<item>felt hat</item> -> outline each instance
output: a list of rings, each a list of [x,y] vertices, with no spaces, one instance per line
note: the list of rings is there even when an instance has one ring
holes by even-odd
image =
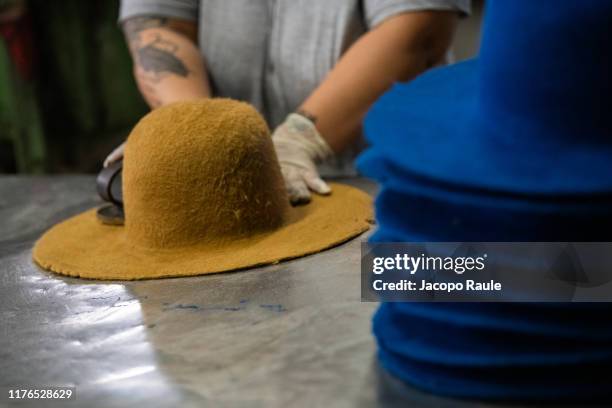
[[[346,185],[332,184],[333,193],[328,196],[314,196],[310,204],[297,207],[290,206],[268,128],[262,117],[248,104],[227,99],[207,99],[173,104],[152,111],[135,126],[126,143],[123,165],[123,198],[125,217],[125,226],[106,225],[97,220],[95,208],[77,215],[51,228],[36,243],[33,252],[34,261],[43,268],[61,274],[85,278],[126,280],[185,276],[220,272],[273,263],[314,253],[344,242],[368,229],[371,216],[371,199],[366,193]]]
[[[358,160],[361,172],[380,181],[381,187],[376,203],[377,232],[369,239],[374,242],[605,241],[612,240],[612,119],[607,101],[612,90],[612,51],[607,40],[612,36],[612,2],[583,0],[517,2],[505,0],[487,0],[481,53],[478,59],[430,71],[408,85],[396,86],[373,107],[364,126],[372,147]],[[510,400],[587,400],[612,398],[609,376],[593,374],[608,372],[612,364],[612,303],[436,303],[382,303],[374,318],[373,331],[377,340],[379,363],[400,380],[435,393],[464,398]]]
[[[612,190],[612,117],[609,100],[612,93],[612,52],[608,39],[612,37],[612,2],[593,0],[566,0],[552,3],[538,2],[495,1],[487,2],[480,53],[477,58],[450,66],[433,69],[409,83],[396,85],[377,102],[367,116],[364,127],[367,138],[374,139],[379,147],[364,155],[365,161],[370,153],[386,158],[376,166],[386,165],[394,171],[413,178],[464,190],[546,195],[563,195],[575,193],[600,193]]]

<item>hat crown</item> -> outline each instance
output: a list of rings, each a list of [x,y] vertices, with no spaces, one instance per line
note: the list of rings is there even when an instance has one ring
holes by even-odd
[[[184,246],[207,241],[231,240],[278,228],[284,221],[289,206],[284,184],[267,125],[259,113],[248,104],[227,99],[207,99],[198,101],[180,102],[159,108],[146,115],[133,129],[126,144],[123,174],[123,191],[126,220],[125,226],[128,239],[136,245],[155,248]]]
[[[568,0],[551,2],[541,1],[522,2],[506,0],[493,0],[487,3],[479,65],[479,98],[480,108],[489,122],[499,125],[517,121],[548,129],[555,129],[556,137],[564,135],[578,135],[582,138],[596,138],[607,135],[612,129],[612,116],[609,112],[609,99],[612,92],[612,49],[609,42],[612,37],[612,2],[597,0]]]

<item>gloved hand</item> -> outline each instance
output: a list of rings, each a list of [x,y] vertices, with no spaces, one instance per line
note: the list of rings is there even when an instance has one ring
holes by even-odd
[[[125,146],[125,142],[124,142],[116,148],[108,155],[104,161],[103,166],[107,167],[111,164],[123,158],[123,155]]]
[[[319,133],[311,120],[297,113],[291,113],[282,124],[277,127],[273,133],[272,138],[279,161],[289,197],[292,204],[305,203],[309,202],[311,198],[309,189],[319,194],[325,195],[331,193],[331,189],[320,177],[316,167],[317,163],[333,155],[333,151]]]

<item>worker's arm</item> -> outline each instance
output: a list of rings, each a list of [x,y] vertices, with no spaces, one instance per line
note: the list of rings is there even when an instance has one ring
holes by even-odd
[[[387,90],[396,82],[410,80],[427,69],[442,62],[451,43],[459,15],[455,12],[433,11],[422,11],[402,14],[390,18],[366,34],[350,47],[324,81],[306,100],[299,109],[315,119],[316,127],[332,149],[337,152],[342,150],[351,143],[358,132],[363,118],[369,107]]]
[[[123,28],[133,60],[134,73],[139,89],[152,109],[172,102],[206,97],[210,97],[210,88],[205,68],[203,56],[197,46],[197,22],[167,18],[145,17],[134,17],[124,23]]]
[[[152,109],[177,101],[209,97],[211,93],[203,57],[197,46],[197,22],[169,18],[147,17],[135,17],[129,19],[123,24],[123,28],[133,61],[134,73],[138,87],[146,101]],[[122,158],[124,143],[113,151],[105,160],[104,166]]]
[[[356,41],[345,53],[328,75],[299,108],[298,113],[309,119],[296,126],[296,116],[292,116],[275,131],[274,140],[292,202],[308,201],[310,197],[309,189],[322,194],[329,192],[329,187],[317,176],[315,162],[333,151],[339,152],[349,145],[359,134],[361,122],[368,109],[394,82],[410,80],[426,69],[442,62],[452,39],[458,18],[458,13],[450,11],[421,11],[400,14],[386,20]],[[299,128],[308,130],[303,132],[295,130]]]

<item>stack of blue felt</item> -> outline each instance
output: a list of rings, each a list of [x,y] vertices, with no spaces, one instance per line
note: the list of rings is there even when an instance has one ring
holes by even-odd
[[[612,397],[612,304],[504,303],[383,303],[375,315],[373,329],[377,340],[379,361],[387,371],[408,383],[432,392],[448,396],[508,400],[562,400],[570,397],[580,401]],[[587,210],[569,215],[551,209],[544,211],[536,204],[531,212],[526,199],[514,204],[482,195],[480,204],[477,195],[471,193],[435,194],[409,178],[389,180],[389,172],[366,172],[381,182],[382,189],[376,201],[377,230],[370,240],[376,242],[419,242],[479,240],[504,241],[569,239],[575,234],[588,235],[588,228],[599,232],[600,237],[612,234],[611,216],[594,219]],[[377,149],[372,149],[361,161],[361,169],[367,168]],[[406,188],[402,191],[392,186],[398,182]]]
[[[612,241],[612,116],[609,101],[612,94],[612,48],[604,38],[612,38],[612,3],[592,0],[567,0],[556,2],[516,2],[491,0],[488,4],[480,58],[429,72],[407,85],[397,85],[377,102],[366,118],[365,131],[371,147],[358,159],[360,172],[379,181],[381,189],[376,201],[377,231],[370,240],[377,242],[550,241]],[[575,400],[612,399],[612,303],[514,303],[383,303],[375,315],[373,329],[377,340],[380,364],[389,372],[409,384],[443,395],[486,399]]]

